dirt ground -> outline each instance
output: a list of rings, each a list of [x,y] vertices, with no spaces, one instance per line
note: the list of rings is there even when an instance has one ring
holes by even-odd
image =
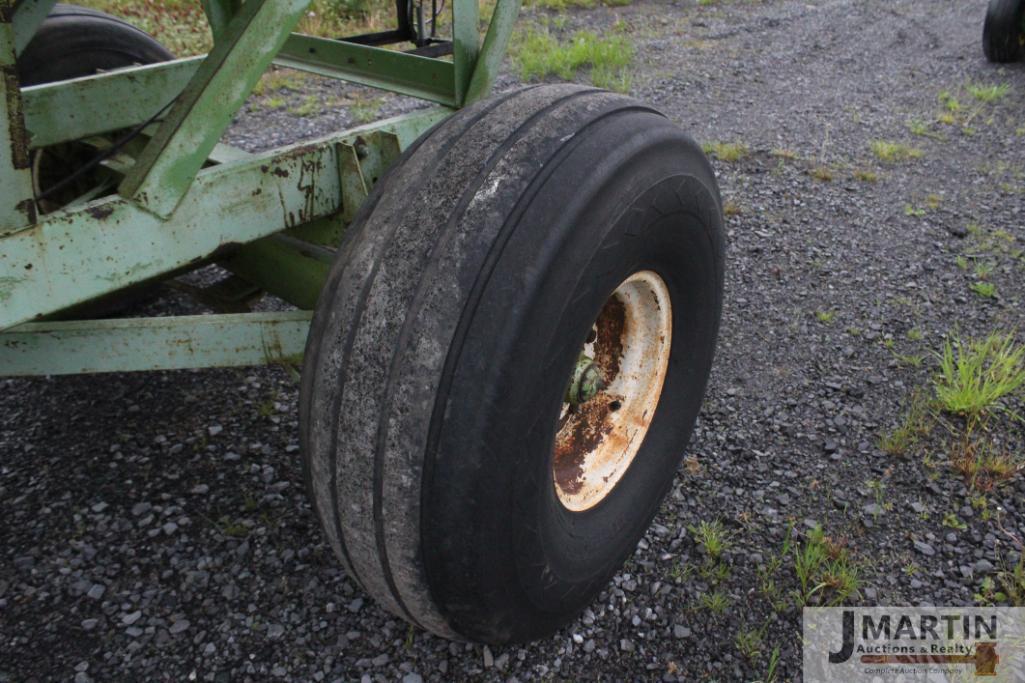
[[[632,560],[580,619],[548,640],[503,649],[453,643],[416,631],[381,610],[345,576],[321,536],[305,495],[298,456],[296,383],[278,368],[0,381],[0,681],[213,680],[668,680],[709,681],[800,680],[800,585],[785,544],[819,525],[858,570],[856,604],[965,605],[992,599],[984,585],[1019,560],[1012,536],[1025,537],[1025,481],[1019,472],[995,486],[972,486],[949,464],[949,440],[939,427],[903,456],[884,453],[879,439],[899,425],[916,388],[928,388],[944,338],[1025,329],[1025,117],[1025,65],[995,66],[985,61],[980,45],[985,0],[789,0],[636,2],[626,7],[571,11],[565,29],[624,30],[636,47],[631,94],[660,108],[701,142],[740,143],[747,149],[736,160],[714,159],[729,217],[727,297],[718,355],[704,411],[673,491]],[[305,116],[250,107],[232,129],[232,140],[254,149],[332,130],[353,119],[342,109]],[[713,574],[689,527],[717,520],[729,539]],[[1020,462],[1025,446],[1021,423],[1005,420],[992,424],[993,442]],[[903,160],[884,161],[872,142],[900,143],[921,152]],[[988,101],[978,86],[1004,85],[1007,93]],[[517,84],[511,69],[499,87]]]

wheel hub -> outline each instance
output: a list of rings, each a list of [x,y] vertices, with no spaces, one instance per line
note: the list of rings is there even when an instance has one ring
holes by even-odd
[[[672,330],[672,312],[668,289],[660,276],[652,271],[641,271],[628,278],[616,289],[603,307],[573,371],[566,394],[554,445],[553,474],[557,496],[563,505],[574,512],[589,509],[606,498],[631,465],[647,433],[660,397],[668,364]]]

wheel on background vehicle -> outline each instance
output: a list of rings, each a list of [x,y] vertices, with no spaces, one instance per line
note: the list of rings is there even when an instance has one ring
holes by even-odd
[[[57,4],[41,25],[17,61],[19,80],[23,87],[87,76],[98,72],[170,60],[174,56],[146,33],[117,18],[95,10],[66,4]],[[52,211],[105,185],[113,189],[116,179],[102,168],[87,174],[55,193],[44,194],[96,155],[95,148],[79,143],[65,143],[35,151],[33,155],[33,183],[41,212]]]
[[[372,193],[346,235],[315,312],[303,368],[300,409],[307,483],[325,534],[352,577],[391,612],[444,637],[499,643],[528,640],[550,633],[588,605],[636,547],[672,483],[700,407],[714,354],[722,300],[724,243],[720,197],[712,169],[697,144],[662,115],[627,97],[578,86],[556,85],[521,89],[463,109],[412,146]]]
[[[990,0],[984,25],[983,40],[984,52],[989,62],[1006,63],[1020,60],[1025,52],[1025,0]]]

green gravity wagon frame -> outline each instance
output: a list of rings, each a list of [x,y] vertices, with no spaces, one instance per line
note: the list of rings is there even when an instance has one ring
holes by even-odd
[[[301,357],[314,305],[341,236],[374,183],[413,140],[457,110],[486,96],[492,87],[520,7],[520,0],[498,0],[482,41],[478,0],[451,0],[451,40],[427,35],[422,5],[396,0],[398,25],[392,30],[336,40],[293,33],[310,0],[203,0],[214,41],[209,54],[26,87],[19,86],[17,60],[55,4],[50,0],[0,0],[0,141],[0,376],[41,375],[248,365],[288,361]],[[271,63],[426,100],[435,106],[315,140],[254,155],[219,142],[229,125]],[[86,304],[187,272],[215,262],[232,274],[198,293],[220,313],[198,316],[96,319]],[[102,169],[105,181],[44,210],[32,166],[39,151],[71,143],[96,152],[90,163]],[[253,291],[269,292],[299,310],[251,313],[238,302]]]

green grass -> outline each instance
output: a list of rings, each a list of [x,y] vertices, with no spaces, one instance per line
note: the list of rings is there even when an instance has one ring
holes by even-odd
[[[897,142],[881,140],[875,140],[870,142],[870,149],[875,156],[882,161],[888,163],[896,163],[920,158],[924,155],[922,151],[914,147]]]
[[[814,179],[823,182],[831,182],[834,178],[834,173],[828,166],[817,166],[809,171],[809,175]]]
[[[977,419],[999,408],[1002,400],[1025,385],[1025,347],[1016,343],[1012,334],[995,333],[982,340],[946,340],[941,356],[939,371],[934,380],[935,397],[939,405],[945,412]]]
[[[349,111],[355,121],[360,124],[364,124],[372,122],[378,119],[380,115],[381,107],[383,102],[382,98],[376,97],[369,98],[365,97],[358,97],[350,106]]]
[[[703,144],[702,148],[705,153],[725,162],[734,162],[746,157],[749,153],[749,148],[744,143],[736,142],[730,142],[712,141]]]
[[[715,520],[710,522],[704,521],[695,526],[690,526],[689,529],[696,544],[703,548],[708,558],[717,559],[731,546],[728,533],[723,527],[720,521]]]
[[[864,182],[875,183],[878,179],[878,175],[872,171],[863,169],[859,169],[854,171],[853,175],[855,179]]]
[[[322,111],[322,106],[319,98],[314,95],[307,95],[298,105],[289,109],[289,112],[297,116],[304,117],[309,117],[318,114]]]
[[[793,555],[794,570],[799,584],[799,590],[794,593],[795,602],[801,607],[812,603],[831,606],[836,606],[859,594],[860,586],[860,570],[852,560],[844,547],[826,536],[821,526],[816,526],[807,533],[804,543],[794,548]]]
[[[1006,602],[1013,606],[1020,607],[1025,607],[1025,552],[1016,564],[1011,570],[999,572],[998,578],[1003,589]]]
[[[200,3],[187,0],[79,0],[78,4],[110,13],[128,20],[137,27],[149,33],[176,56],[183,57],[207,52],[213,43]],[[313,0],[297,27],[297,32],[326,37],[331,37],[392,28],[395,4],[390,0]]]
[[[969,84],[966,89],[972,97],[981,102],[986,103],[994,103],[1000,101],[1008,94],[1010,87],[1008,83],[993,85]]]
[[[827,325],[831,324],[835,321],[836,313],[833,311],[816,311],[815,314],[816,319],[821,323]]]
[[[540,79],[552,76],[565,80],[575,79],[583,69],[589,69],[590,80],[595,86],[625,92],[629,90],[630,78],[628,67],[633,58],[634,48],[625,36],[616,34],[603,38],[591,31],[578,31],[566,42],[560,40],[546,29],[529,29],[521,35],[513,55],[520,77],[524,80]]]
[[[721,615],[730,607],[731,601],[727,594],[722,591],[719,590],[708,593],[701,594],[699,601],[701,606],[716,615]]]
[[[631,4],[632,0],[527,0],[523,5],[543,9],[559,10],[559,11],[576,8],[588,9],[596,7],[600,5],[609,6],[626,6]]]
[[[753,662],[760,658],[762,651],[765,627],[759,629],[750,629],[739,631],[735,637],[735,643],[740,654],[749,661]]]
[[[969,285],[970,290],[982,298],[995,298],[997,293],[997,288],[995,284],[988,282],[976,282]]]

